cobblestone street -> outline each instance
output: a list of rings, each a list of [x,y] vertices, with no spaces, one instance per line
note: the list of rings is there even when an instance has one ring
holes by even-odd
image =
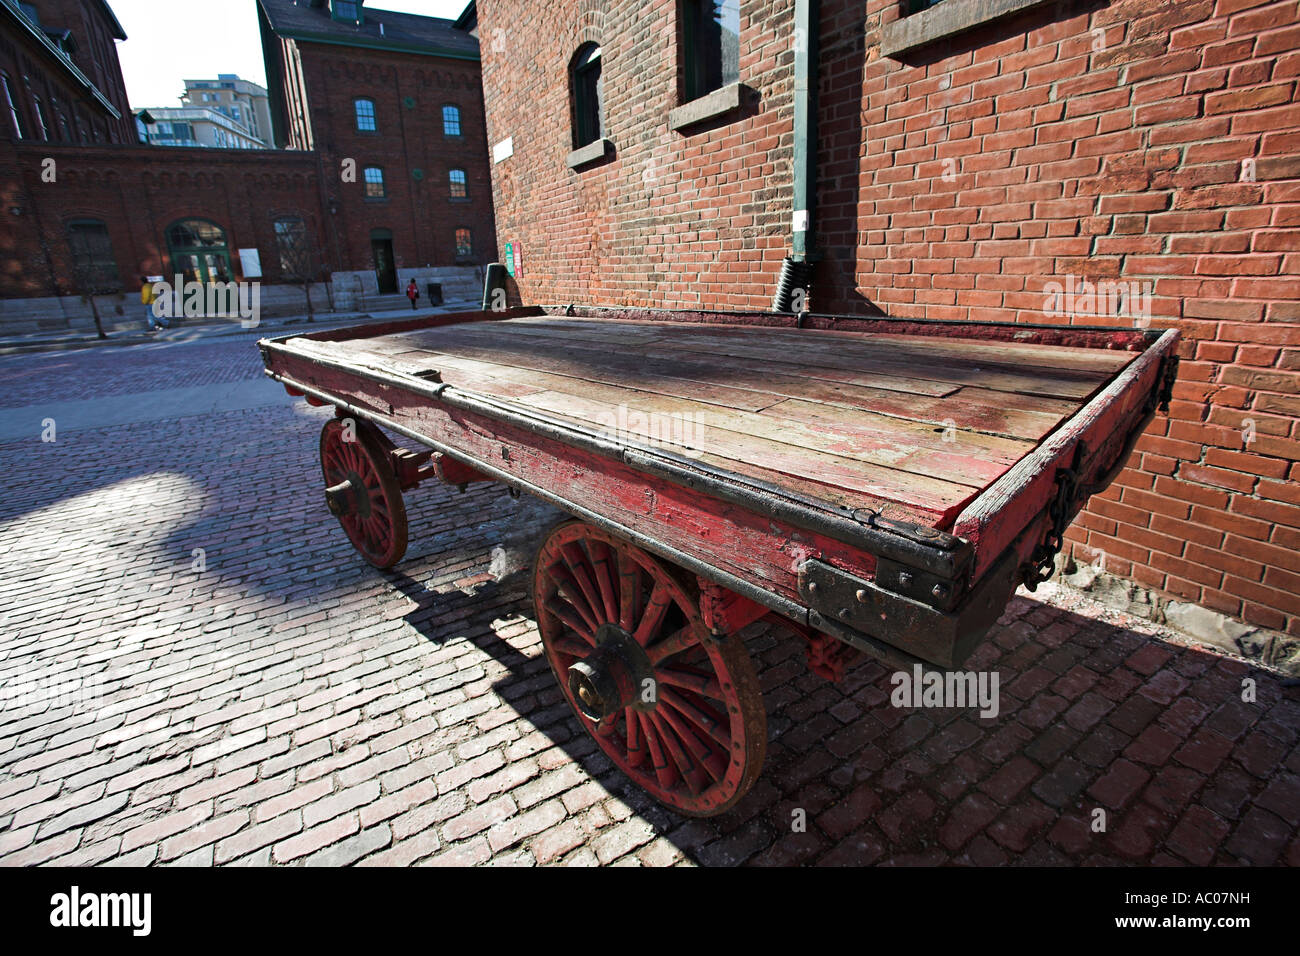
[[[0,864],[37,864],[510,864],[716,865],[1013,863],[1300,864],[1300,697],[1272,674],[1204,651],[1049,586],[1018,598],[967,667],[1001,675],[1001,711],[992,719],[971,710],[893,708],[888,667],[863,661],[837,686],[809,673],[796,637],[763,627],[747,637],[764,689],[770,739],[764,776],[737,808],[714,820],[687,820],[663,809],[625,781],[569,712],[543,656],[525,584],[532,551],[559,511],[484,483],[465,493],[431,484],[409,494],[412,547],[396,572],[377,572],[359,559],[323,503],[316,441],[330,410],[310,408],[263,378],[253,333],[207,342],[0,357],[0,459],[6,479],[0,506]],[[219,385],[225,398],[215,407],[196,395]],[[1243,678],[1255,680],[1256,700],[1243,702]],[[41,440],[52,417],[55,441]]]

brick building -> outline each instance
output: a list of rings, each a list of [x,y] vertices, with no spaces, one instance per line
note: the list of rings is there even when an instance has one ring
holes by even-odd
[[[2,136],[60,143],[135,143],[136,135],[114,42],[127,37],[108,5],[102,0],[43,0],[38,4],[0,0],[0,109],[4,109]]]
[[[303,309],[303,290],[291,284],[308,272],[317,282],[317,307],[370,305],[376,292],[396,292],[409,278],[442,284],[447,299],[476,299],[481,290],[481,264],[492,259],[495,244],[476,38],[448,20],[368,10],[361,4],[256,0],[271,81],[271,123],[278,150],[140,146],[111,39],[125,37],[104,0],[40,0],[21,6],[0,0],[0,64],[14,105],[0,126],[0,326],[10,332],[85,325],[91,313],[81,294],[88,286],[111,296],[101,311],[138,325],[138,309],[131,308],[140,275],[184,275],[191,280],[259,279],[266,313]],[[68,114],[70,138],[36,121],[39,101],[49,117]]]
[[[327,207],[336,225],[337,261],[349,264],[335,273],[338,284],[358,283],[369,293],[396,292],[411,277],[430,278],[468,294],[482,287],[481,264],[492,260],[496,248],[477,39],[448,20],[369,9],[362,4],[315,0],[258,0],[276,146],[320,153]]]
[[[1157,418],[1120,479],[1082,514],[1069,533],[1075,552],[1153,593],[1155,611],[1198,631],[1217,631],[1274,660],[1294,653],[1300,626],[1300,244],[1300,18],[1295,1],[1237,0],[1043,2],[1039,0],[797,0],[602,2],[594,0],[479,0],[478,8],[498,232],[523,254],[515,279],[523,301],[733,309],[770,309],[785,258],[803,259],[795,279],[812,269],[811,311],[927,318],[1177,326],[1184,334],[1181,371],[1170,416]],[[815,68],[812,101],[797,95],[795,77],[801,55]],[[797,141],[795,115],[807,107],[813,134]],[[809,9],[814,30],[797,30],[796,17]]]

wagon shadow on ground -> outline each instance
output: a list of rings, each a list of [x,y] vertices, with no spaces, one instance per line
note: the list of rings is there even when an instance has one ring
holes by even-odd
[[[763,688],[770,732],[766,764],[758,783],[735,809],[712,819],[690,819],[660,806],[611,764],[571,713],[535,639],[530,654],[494,634],[492,623],[508,610],[532,621],[528,567],[516,567],[508,577],[476,584],[455,637],[465,637],[508,670],[491,689],[643,824],[627,838],[662,850],[643,857],[654,864],[682,858],[703,865],[992,865],[1300,863],[1300,776],[1300,755],[1300,700],[1271,673],[1196,648],[1168,643],[1148,629],[1086,616],[1020,595],[965,668],[999,676],[999,714],[981,718],[977,708],[894,707],[892,669],[864,658],[837,685],[808,672],[798,638],[763,623],[744,633]],[[388,578],[415,606],[405,619],[432,643],[448,640],[446,601],[410,576],[394,572]],[[1256,701],[1242,701],[1243,680],[1254,680]]]

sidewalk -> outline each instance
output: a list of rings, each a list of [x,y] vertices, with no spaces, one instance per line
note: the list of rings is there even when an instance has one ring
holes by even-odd
[[[481,303],[477,299],[450,302],[436,308],[406,309],[358,312],[318,312],[310,325],[305,314],[264,319],[254,328],[245,328],[238,322],[226,320],[180,324],[174,319],[172,328],[152,334],[142,328],[110,332],[107,339],[100,339],[92,329],[53,334],[45,332],[6,336],[0,335],[0,356],[36,352],[72,350],[101,347],[138,345],[148,343],[181,343],[235,335],[262,337],[290,332],[300,326],[303,332],[373,322],[384,322],[478,309]]]

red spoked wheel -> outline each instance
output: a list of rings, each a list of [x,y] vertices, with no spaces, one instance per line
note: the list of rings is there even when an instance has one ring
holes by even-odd
[[[757,676],[744,644],[734,635],[715,640],[702,622],[693,582],[640,549],[581,521],[568,521],[551,530],[534,563],[533,594],[537,618],[547,658],[575,713],[603,750],[623,772],[662,803],[690,816],[712,816],[731,808],[751,787],[761,771],[766,745],[766,717]]]
[[[364,422],[352,421],[352,427],[340,419],[331,419],[323,428],[320,440],[320,454],[328,508],[337,518],[357,551],[371,564],[382,569],[390,568],[404,557],[408,541],[407,516],[398,481],[389,454],[383,443]]]

